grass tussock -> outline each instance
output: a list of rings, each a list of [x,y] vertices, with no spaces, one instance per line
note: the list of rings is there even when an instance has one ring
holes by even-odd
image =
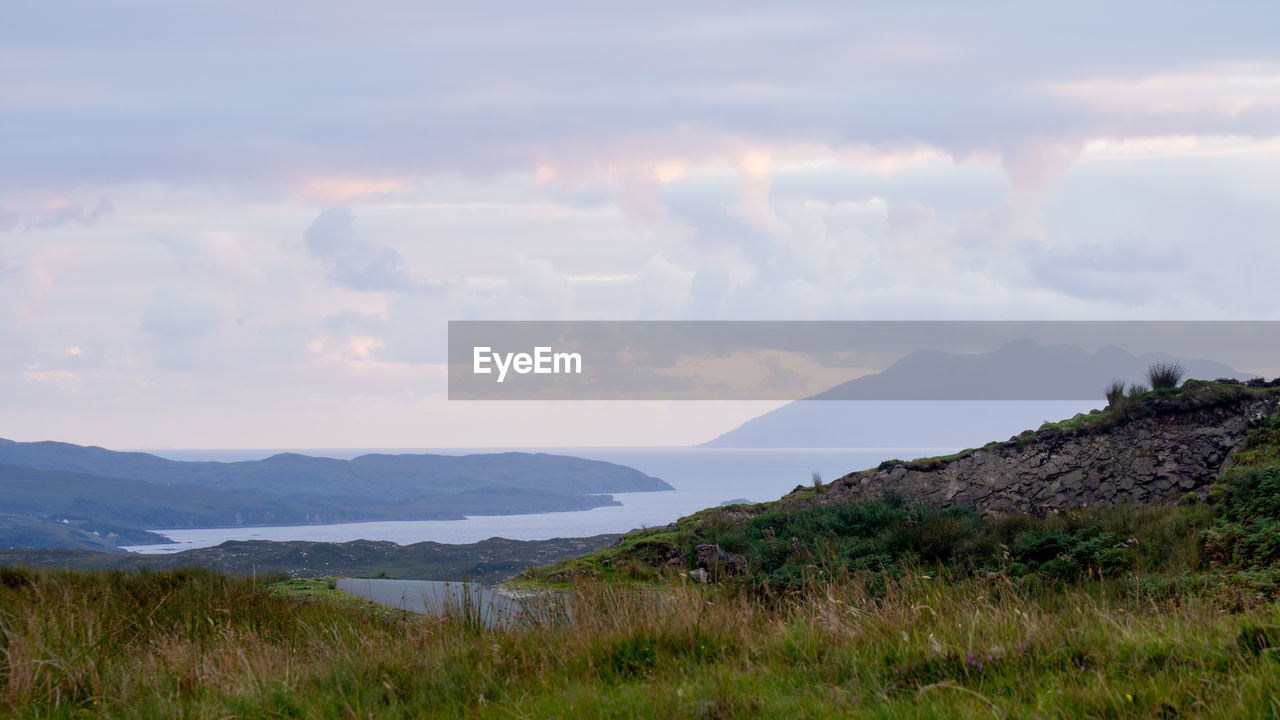
[[[569,604],[573,621],[494,629],[463,621],[366,612],[345,604],[281,595],[260,583],[199,571],[120,573],[9,570],[0,584],[3,636],[0,711],[19,717],[479,717],[832,717],[952,717],[957,715],[1027,717],[1149,717],[1176,714],[1250,718],[1280,711],[1280,670],[1275,653],[1280,605],[1261,599],[1235,612],[1224,612],[1219,596],[1192,592],[1155,595],[1117,579],[1064,585],[1024,584],[1005,578],[951,580],[917,569],[894,576],[857,576],[766,595],[676,582],[644,589],[603,582],[580,582]]]
[[[1176,388],[1186,376],[1186,369],[1181,363],[1173,362],[1158,362],[1153,364],[1148,368],[1147,375],[1148,382],[1153,390],[1168,389]]]
[[[1125,397],[1125,383],[1121,380],[1112,380],[1104,389],[1104,394],[1109,407],[1113,408],[1118,407]]]
[[[1165,413],[1227,406],[1251,399],[1274,395],[1280,387],[1280,380],[1241,382],[1233,380],[1204,381],[1192,379],[1182,380],[1184,373],[1179,366],[1160,368],[1158,364],[1150,369],[1147,379],[1160,384],[1149,386],[1139,383],[1130,384],[1126,390],[1117,380],[1102,389],[1108,402],[1107,408],[1100,412],[1078,415],[1061,421],[1044,423],[1038,431],[1054,429],[1074,433],[1099,433],[1133,420]]]

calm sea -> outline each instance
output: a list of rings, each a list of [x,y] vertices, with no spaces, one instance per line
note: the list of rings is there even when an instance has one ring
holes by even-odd
[[[675,491],[612,494],[623,505],[573,512],[471,517],[461,520],[435,521],[398,521],[267,527],[249,527],[171,530],[156,529],[174,542],[126,548],[142,553],[167,553],[216,545],[228,540],[294,540],[344,542],[359,539],[392,541],[402,545],[425,541],[448,543],[473,543],[493,537],[532,540],[626,532],[633,529],[665,525],[685,515],[732,500],[763,501],[776,499],[801,484],[810,484],[812,473],[819,472],[827,481],[894,457],[906,459],[955,451],[949,448],[760,449],[660,448],[518,448],[522,451],[557,453],[627,465],[668,482]],[[276,452],[257,450],[152,450],[155,454],[174,459],[231,461],[260,459]],[[460,454],[503,451],[488,449],[399,449],[289,450],[317,456],[348,458],[371,452]]]

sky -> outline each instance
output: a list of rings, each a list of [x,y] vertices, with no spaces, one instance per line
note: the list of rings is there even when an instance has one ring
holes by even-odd
[[[444,366],[447,320],[1280,319],[1276,228],[1280,228],[1280,10],[1272,2],[1169,3],[734,3],[94,2],[10,6],[0,29],[0,438],[62,440],[120,448],[554,446],[696,443],[715,436],[778,403],[630,403],[448,402]]]

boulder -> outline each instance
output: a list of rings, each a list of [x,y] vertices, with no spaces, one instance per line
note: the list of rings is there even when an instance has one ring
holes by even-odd
[[[695,547],[695,553],[698,569],[704,570],[710,578],[717,579],[721,577],[745,574],[747,570],[747,561],[743,556],[725,551],[717,544],[702,544]]]

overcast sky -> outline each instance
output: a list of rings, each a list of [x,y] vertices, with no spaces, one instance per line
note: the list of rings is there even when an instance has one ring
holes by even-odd
[[[11,5],[0,25],[0,438],[64,440],[120,447],[383,447],[505,445],[676,444],[702,441],[775,404],[450,403],[445,400],[444,339],[448,319],[1279,319],[1280,11],[1273,3],[1075,2],[1053,11],[1030,2],[765,4],[750,3],[92,2]]]

